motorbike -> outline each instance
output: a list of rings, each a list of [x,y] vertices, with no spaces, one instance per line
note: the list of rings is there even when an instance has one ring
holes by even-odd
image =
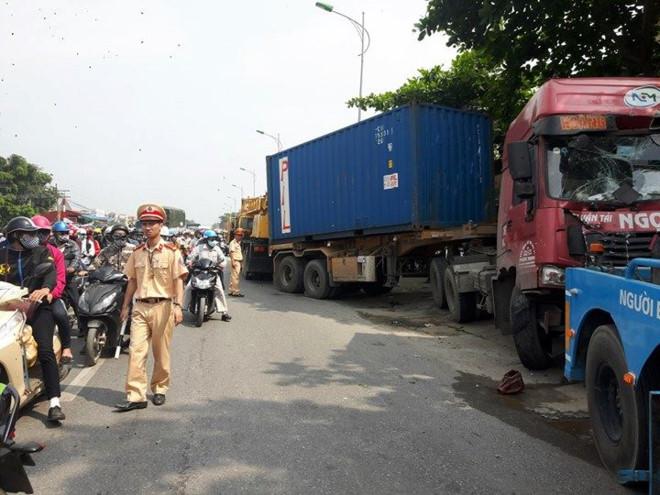
[[[32,328],[26,323],[29,315],[41,303],[25,300],[28,290],[6,282],[0,282],[0,383],[10,383],[16,390],[22,406],[31,402],[45,391],[45,386],[41,370],[37,357],[37,345],[32,333]],[[56,331],[53,338],[53,347],[58,365],[61,380],[66,377],[70,369],[61,362],[62,347],[59,335]]]
[[[31,455],[42,450],[44,446],[35,442],[21,443],[15,442],[15,426],[21,401],[17,390],[13,386],[0,383],[0,494],[20,492],[30,494],[34,492],[24,466],[35,466]]]
[[[87,366],[94,366],[105,350],[119,346],[125,347],[122,332],[126,329],[122,326],[121,317],[121,308],[127,284],[127,279],[125,275],[108,264],[97,269],[89,274],[88,285],[80,297],[78,307],[78,324],[81,332],[85,338],[85,357]]]
[[[211,259],[202,258],[195,262],[192,268],[190,283],[191,283],[191,297],[189,310],[195,317],[195,322],[197,327],[201,327],[203,322],[209,319],[212,314],[216,311],[215,296],[215,288],[219,278],[220,271],[216,268]]]

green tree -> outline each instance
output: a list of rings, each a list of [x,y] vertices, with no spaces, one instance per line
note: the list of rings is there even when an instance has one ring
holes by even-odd
[[[57,204],[57,190],[51,185],[52,176],[36,165],[30,163],[20,155],[12,155],[7,159],[0,157],[0,229],[13,217],[20,215],[31,216],[39,212],[51,209]]]
[[[638,75],[657,76],[660,72],[660,2],[653,0],[487,0],[474,1],[453,0],[428,0],[426,15],[416,24],[420,39],[437,32],[445,32],[449,37],[448,45],[459,47],[460,51],[475,49],[481,50],[515,80],[573,76],[634,76]]]
[[[409,79],[398,89],[380,94],[371,94],[362,98],[352,98],[347,104],[351,107],[370,108],[380,111],[386,111],[399,106],[412,103],[431,103],[460,109],[484,112],[492,118],[495,147],[501,146],[510,121],[515,117],[524,103],[531,95],[536,85],[536,80],[526,79],[522,82],[511,79],[501,66],[495,63],[492,58],[478,51],[468,50],[458,55],[447,70],[437,66],[430,69],[419,69],[417,75]]]

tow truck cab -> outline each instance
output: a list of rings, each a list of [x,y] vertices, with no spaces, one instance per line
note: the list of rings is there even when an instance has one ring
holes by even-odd
[[[617,266],[626,265],[630,259],[650,256],[656,234],[660,229],[660,78],[582,78],[549,80],[541,87],[510,126],[505,139],[498,219],[497,250],[497,278],[494,284],[497,325],[512,332],[521,361],[530,369],[546,368],[563,349],[553,349],[553,334],[563,332],[564,269],[573,266],[583,266],[588,263],[590,245],[599,246],[601,263]]]

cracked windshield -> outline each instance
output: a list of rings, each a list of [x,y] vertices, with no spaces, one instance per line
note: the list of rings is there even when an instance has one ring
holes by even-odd
[[[639,194],[639,201],[660,198],[660,134],[649,136],[589,136],[584,134],[575,137],[551,139],[547,149],[548,185],[550,196],[555,198],[582,201],[606,201],[615,199],[615,193],[625,184],[631,186],[633,190]]]

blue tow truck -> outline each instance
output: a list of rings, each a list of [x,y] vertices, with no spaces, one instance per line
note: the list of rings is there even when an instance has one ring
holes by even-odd
[[[660,259],[638,258],[631,261],[625,268],[616,270],[599,267],[571,268],[566,271],[565,326],[565,377],[570,381],[584,381],[595,444],[603,464],[622,484],[649,481],[649,493],[660,493],[660,364]]]

